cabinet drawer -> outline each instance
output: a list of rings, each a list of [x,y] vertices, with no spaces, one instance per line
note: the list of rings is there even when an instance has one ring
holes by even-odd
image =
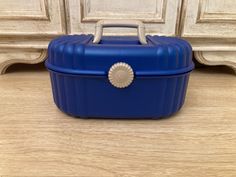
[[[0,1],[0,36],[11,35],[49,35],[49,36],[53,35],[57,35],[65,33],[65,26],[64,9],[62,0],[19,0],[8,0],[6,1]]]
[[[224,38],[232,38],[230,37],[236,38],[236,0],[186,0],[183,6],[183,22],[181,26],[182,30],[182,36],[187,37],[203,37]]]

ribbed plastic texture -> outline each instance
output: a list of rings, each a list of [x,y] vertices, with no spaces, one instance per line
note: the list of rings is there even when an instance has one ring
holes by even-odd
[[[73,116],[103,118],[156,118],[169,116],[179,110],[182,106],[184,102],[188,82],[189,74],[178,76],[154,78],[136,78],[135,82],[129,87],[125,89],[118,89],[112,86],[105,78],[95,77],[81,77],[51,72],[51,78],[53,90],[54,100],[59,109],[68,114]]]
[[[106,75],[108,70],[115,62],[120,62],[128,63],[136,73],[136,75],[167,75],[184,73],[193,70],[192,53],[192,49],[188,42],[178,38],[171,37],[151,36],[147,36],[148,45],[140,45],[137,37],[103,37],[103,38],[100,44],[92,44],[93,35],[66,35],[58,38],[52,41],[49,46],[48,51],[49,56],[46,62],[47,67],[52,70],[65,73],[67,73],[97,75]]]
[[[50,43],[48,51],[49,52],[46,64],[50,72],[54,100],[59,109],[68,114],[73,116],[103,118],[156,118],[169,116],[179,110],[182,106],[184,102],[188,83],[189,75],[194,66],[192,60],[192,53],[191,46],[185,41],[181,39],[169,37],[147,36],[148,45],[140,45],[136,37],[104,37],[100,44],[92,44],[93,35],[75,35],[73,36],[65,36],[57,38]],[[127,87],[122,89],[114,87],[108,80],[108,72],[111,66],[119,62],[123,62],[129,64],[133,69],[135,77],[132,83]]]

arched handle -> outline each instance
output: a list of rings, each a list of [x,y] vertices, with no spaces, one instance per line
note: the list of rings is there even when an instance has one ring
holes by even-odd
[[[95,34],[94,38],[93,43],[99,43],[102,37],[103,33],[103,28],[114,27],[118,27],[133,28],[137,28],[138,37],[141,44],[147,44],[146,38],[145,35],[145,28],[144,24],[140,21],[136,20],[101,20],[97,22],[96,27]]]

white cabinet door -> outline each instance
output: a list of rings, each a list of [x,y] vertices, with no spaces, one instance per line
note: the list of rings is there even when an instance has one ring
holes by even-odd
[[[236,0],[186,0],[183,7],[183,13],[182,36],[185,37],[197,37],[218,38],[236,38]]]
[[[45,35],[49,36],[53,35],[57,35],[65,33],[65,26],[64,13],[63,0],[0,0],[0,37],[5,36],[24,35],[29,36],[40,35]]]
[[[181,35],[190,41],[194,50],[195,58],[201,63],[208,65],[226,65],[231,67],[236,70],[236,0],[185,0],[183,5],[182,12]]]
[[[93,33],[95,24],[98,20],[105,19],[134,19],[143,21],[146,25],[146,32],[150,34],[157,34],[173,36],[177,34],[178,30],[178,25],[180,14],[181,4],[181,0],[118,0],[66,0],[66,6],[68,10],[68,16],[70,20],[68,23],[69,31],[71,33]],[[135,31],[131,29],[124,29],[120,30],[114,29],[107,29],[104,31],[108,34],[112,35],[118,32],[125,34],[134,34]]]

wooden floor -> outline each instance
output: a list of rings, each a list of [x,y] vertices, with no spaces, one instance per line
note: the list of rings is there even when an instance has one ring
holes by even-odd
[[[171,118],[159,120],[107,120],[75,119],[60,112],[53,103],[48,73],[40,66],[27,67],[21,70],[21,66],[11,68],[7,75],[0,76],[0,177],[7,177],[83,177],[111,177],[129,177],[133,176],[146,177],[236,177],[236,76],[226,68],[201,68],[194,71],[191,76],[185,105],[181,111]]]

